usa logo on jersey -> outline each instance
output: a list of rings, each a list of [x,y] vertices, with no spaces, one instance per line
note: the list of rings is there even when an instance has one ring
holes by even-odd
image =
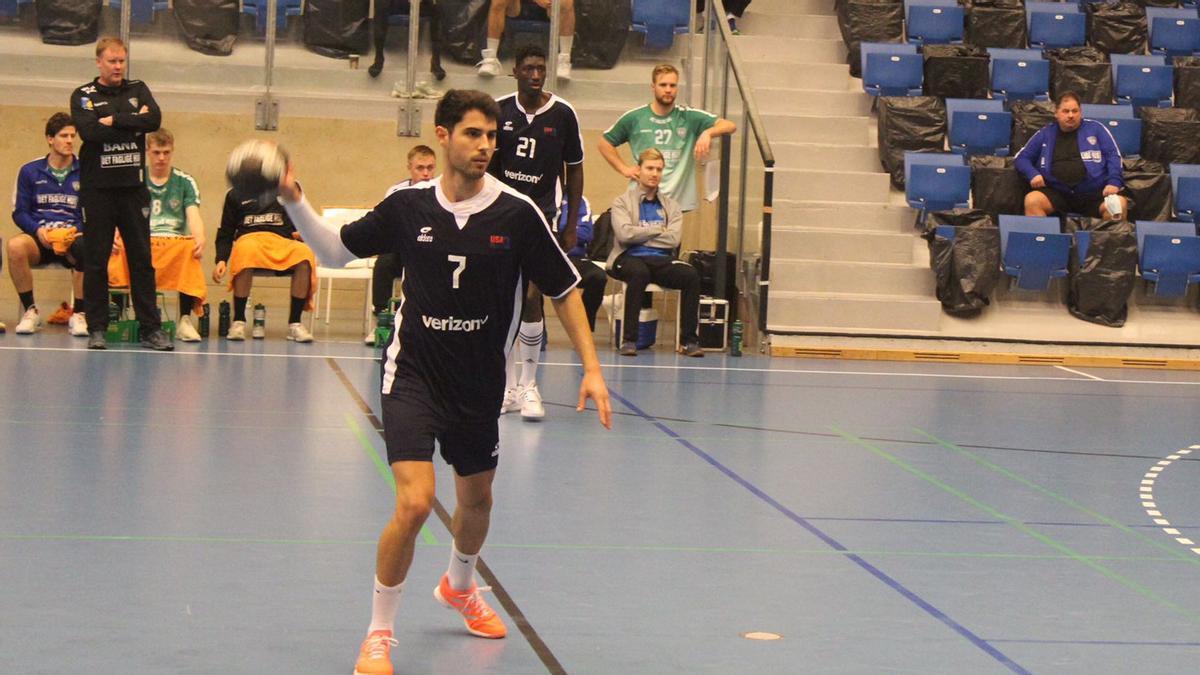
[[[501,235],[491,235],[489,239],[489,247],[497,249],[510,249],[511,245],[509,237]]]

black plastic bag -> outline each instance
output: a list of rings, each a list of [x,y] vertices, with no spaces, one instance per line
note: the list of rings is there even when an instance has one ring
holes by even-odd
[[[1083,320],[1111,327],[1124,326],[1128,309],[1127,303],[1136,283],[1136,267],[1138,259],[1136,235],[1131,222],[1072,217],[1065,220],[1064,232],[1072,233],[1083,230],[1090,231],[1090,241],[1086,251],[1072,251],[1068,264],[1068,310],[1074,316]]]
[[[371,28],[369,18],[371,0],[307,0],[303,15],[304,23],[303,40],[306,47],[316,53],[333,58],[345,58],[351,54],[367,54],[370,49]]]
[[[1124,188],[1121,194],[1130,200],[1128,220],[1148,220],[1165,221],[1171,219],[1171,188],[1170,177],[1161,163],[1138,157],[1126,157],[1122,159]]]
[[[1200,108],[1200,57],[1194,56],[1182,56],[1174,58],[1174,91],[1175,95],[1174,106],[1182,108]]]
[[[101,0],[35,0],[35,9],[38,27],[44,43],[58,45],[79,45],[95,42],[98,36],[101,8]]]
[[[1111,66],[1108,62],[1106,54],[1093,47],[1084,46],[1044,50],[1045,57],[1050,61],[1050,95],[1055,100],[1061,92],[1074,91],[1079,95],[1082,103],[1094,103],[1111,104],[1113,100],[1113,76]]]
[[[904,9],[903,3],[897,0],[841,0],[837,5],[839,27],[848,51],[847,60],[852,77],[861,77],[861,42],[875,42],[898,43],[903,42],[903,31]]]
[[[576,20],[576,36],[571,55],[572,62],[575,66],[606,69],[612,69],[617,62],[627,39],[632,18],[631,6],[629,2],[614,2],[610,0],[576,0],[574,8]]]
[[[1146,52],[1148,38],[1147,20],[1144,8],[1135,2],[1125,0],[1118,2],[1086,3],[1088,44],[1106,53],[1139,54]]]
[[[489,0],[439,0],[438,5],[442,13],[443,53],[450,56],[460,63],[475,64],[479,62],[482,56],[482,50],[486,45],[488,8],[490,4]]]
[[[231,54],[238,34],[239,22],[239,3],[235,0],[175,0],[173,4],[174,13],[180,32],[191,49],[210,55],[227,56]]]
[[[699,272],[701,295],[715,297],[717,265],[718,256],[715,251],[692,251],[688,257],[688,262]],[[725,292],[724,299],[733,299],[737,297],[736,280],[737,266],[735,253],[725,252]]]
[[[877,134],[881,165],[890,175],[892,185],[901,190],[905,186],[904,168],[904,152],[911,151],[941,152],[945,149],[946,117],[944,104],[937,97],[878,97],[878,113]]]
[[[1027,182],[1013,166],[1013,157],[975,156],[970,159],[972,178],[972,203],[975,209],[985,211],[998,222],[999,214],[1024,215],[1024,198],[1029,189]]]
[[[977,209],[957,209],[931,212],[924,238],[929,242],[931,267],[935,274],[936,295],[946,313],[961,317],[977,316],[990,302],[990,296],[1000,278],[1000,234],[990,215]],[[955,227],[955,237],[951,239],[937,235],[937,225],[949,225]]]
[[[982,47],[1011,48],[1025,48],[1027,39],[1027,26],[1024,8],[1020,0],[976,0],[968,10],[965,34],[965,43]]]
[[[1033,135],[1042,128],[1055,121],[1055,107],[1052,101],[1018,101],[1010,103],[1009,109],[1013,119],[1013,126],[1011,144],[1011,149],[1014,156],[1019,152]]]
[[[938,96],[946,98],[987,98],[990,90],[989,62],[990,58],[983,48],[970,45],[955,44],[939,45],[925,45],[922,51],[924,60],[924,93],[928,96]]]
[[[1200,113],[1196,109],[1184,108],[1157,108],[1143,107],[1139,113],[1143,121],[1142,157],[1167,165],[1171,163],[1200,163]]]

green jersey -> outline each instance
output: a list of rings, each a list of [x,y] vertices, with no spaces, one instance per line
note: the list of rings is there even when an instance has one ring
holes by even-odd
[[[186,209],[190,206],[200,206],[200,197],[196,182],[190,175],[174,167],[166,183],[162,185],[155,184],[147,171],[146,182],[151,201],[150,222],[150,232],[152,236],[177,235],[190,235],[186,220]]]
[[[665,167],[659,190],[677,201],[685,212],[697,208],[697,195],[695,175],[696,162],[693,157],[694,147],[699,135],[713,126],[718,118],[706,111],[676,105],[666,116],[655,115],[649,104],[626,112],[602,135],[613,147],[628,142],[635,160],[646,149],[655,148],[663,153]]]

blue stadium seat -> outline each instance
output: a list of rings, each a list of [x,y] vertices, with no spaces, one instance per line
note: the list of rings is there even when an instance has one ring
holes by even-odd
[[[861,43],[862,78],[864,91],[873,96],[916,96],[922,94],[923,72],[923,59],[917,52],[915,45],[907,44],[877,43]]]
[[[928,211],[964,208],[969,205],[970,180],[970,168],[961,164],[962,158],[958,156],[959,165],[943,165],[923,163],[910,163],[910,155],[936,155],[944,153],[906,153],[906,196],[909,206],[918,210],[916,225],[923,226]]]
[[[917,165],[948,166],[966,166],[966,162],[962,155],[945,152],[924,152],[910,151],[904,153],[904,173],[906,185],[909,182],[912,168]]]
[[[1176,178],[1173,174],[1172,179],[1175,184],[1175,191],[1173,192],[1175,213],[1178,219],[1185,220],[1200,221],[1200,176],[1183,175]]]
[[[1195,224],[1189,223],[1144,221],[1138,220],[1135,224],[1138,242],[1139,266],[1143,279],[1154,283],[1153,296],[1176,297],[1186,295],[1189,284],[1200,281],[1200,237],[1196,236]]]
[[[905,28],[908,42],[919,44],[938,44],[962,42],[964,27],[964,9],[953,0],[905,0]]]
[[[991,59],[991,88],[993,98],[1001,100],[1047,100],[1049,85],[1049,62],[1044,60],[1040,50],[988,49]]]
[[[22,4],[21,0],[0,0],[0,17],[14,17],[18,15],[19,9],[19,4]]]
[[[1028,41],[1031,47],[1054,48],[1081,46],[1086,43],[1086,17],[1080,13],[1077,6],[1069,3],[1031,3],[1026,4],[1028,27]],[[1037,5],[1053,5],[1053,8],[1042,8]]]
[[[1096,119],[1136,119],[1137,116],[1132,105],[1126,104],[1103,104],[1085,103],[1081,105],[1082,116],[1085,118]]]
[[[1071,236],[1060,232],[1059,218],[1019,216],[1001,214],[999,226],[1001,238],[1001,253],[1002,265],[1006,274],[1016,279],[1018,287],[1027,290],[1046,290],[1052,278],[1064,278],[1067,274],[1068,257],[1071,245]]]
[[[1141,148],[1142,120],[1135,117],[1134,109],[1132,105],[1089,104],[1081,105],[1083,117],[1104,124],[1112,135],[1122,155],[1139,155]]]
[[[1130,103],[1136,107],[1171,107],[1173,92],[1173,67],[1165,63],[1165,57],[1158,55],[1145,56],[1141,55],[1111,54],[1110,58],[1113,70],[1115,95],[1118,102]]]
[[[152,23],[156,12],[168,10],[169,4],[167,0],[130,0],[131,4],[131,11],[130,16],[133,23],[145,24]],[[109,0],[109,6],[119,12],[122,7],[122,0]]]
[[[1149,35],[1150,52],[1172,56],[1187,56],[1200,51],[1200,17],[1195,9],[1183,9],[1147,7],[1146,11]]]
[[[1012,117],[1010,113],[1004,111],[1002,101],[985,99],[957,99],[947,98],[946,102],[948,139],[951,151],[959,154],[974,155],[990,155],[1005,156],[1009,154],[1009,144],[1011,139]]]
[[[653,49],[667,49],[672,45],[675,34],[687,33],[689,29],[691,0],[632,0],[632,30],[644,34],[644,46]]]
[[[256,17],[256,29],[258,33],[265,33],[268,11],[267,3],[271,0],[242,0],[242,12]],[[283,30],[286,26],[287,16],[300,16],[302,0],[275,0],[277,5],[276,16],[276,31]]]

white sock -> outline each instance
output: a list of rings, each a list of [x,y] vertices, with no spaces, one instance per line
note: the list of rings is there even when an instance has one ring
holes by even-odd
[[[500,42],[500,38],[490,38],[490,37],[486,39],[487,49],[491,51],[494,57],[498,51],[499,46]]]
[[[536,376],[544,330],[544,319],[536,322],[521,322],[518,334],[518,343],[521,365],[520,386],[532,386],[536,381]]]
[[[510,352],[506,367],[506,388],[515,388],[520,385],[518,379],[519,373],[519,368],[516,357],[516,354]]]
[[[395,616],[397,611],[404,582],[392,587],[383,585],[376,577],[374,584],[374,588],[372,608],[372,620],[368,630],[368,634],[380,630],[394,631]]]
[[[447,572],[448,581],[452,589],[463,591],[470,589],[473,582],[473,576],[478,554],[469,555],[462,553],[452,543],[452,551]]]
[[[568,36],[560,36],[559,42],[560,46],[560,54],[565,54],[570,55],[572,50],[573,45],[574,35]]]

